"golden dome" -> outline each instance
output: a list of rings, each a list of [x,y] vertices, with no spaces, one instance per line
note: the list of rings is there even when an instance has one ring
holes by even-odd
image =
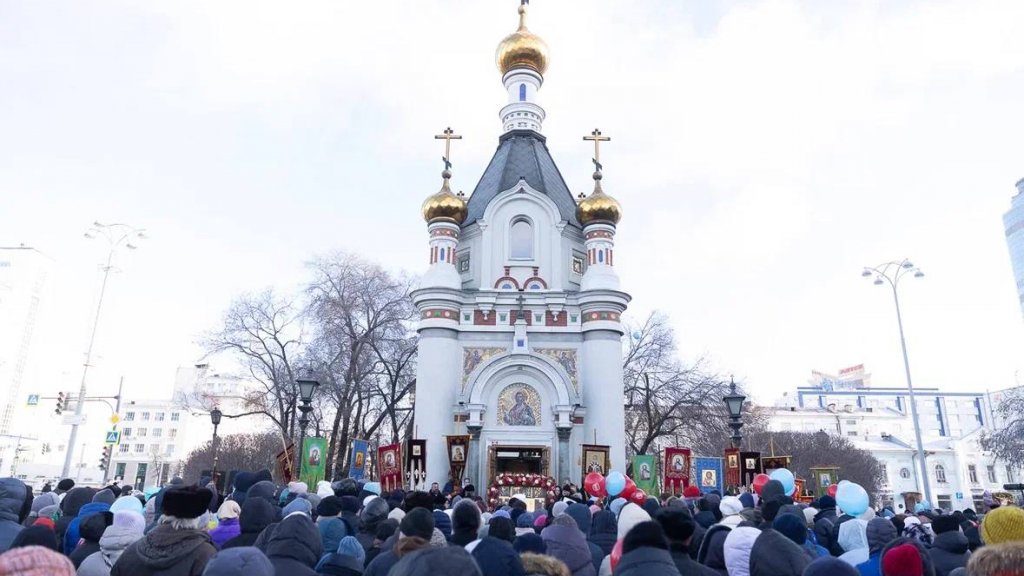
[[[457,195],[452,193],[449,187],[450,171],[446,170],[442,172],[443,180],[442,188],[436,193],[430,196],[423,202],[421,210],[424,218],[428,223],[438,220],[448,220],[460,225],[467,217],[467,203],[461,193]]]
[[[594,172],[595,190],[587,197],[580,199],[577,206],[577,216],[580,222],[585,226],[592,223],[605,222],[615,225],[620,221],[622,214],[622,208],[617,200],[603,192],[601,185],[601,172]]]
[[[504,38],[498,46],[496,53],[496,63],[503,76],[513,69],[526,67],[543,75],[547,69],[548,59],[548,48],[543,39],[529,31],[526,26],[526,18],[527,6],[523,3],[519,8],[520,22],[518,30]]]

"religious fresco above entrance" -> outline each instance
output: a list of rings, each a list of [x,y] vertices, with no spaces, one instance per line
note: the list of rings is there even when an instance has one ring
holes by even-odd
[[[465,393],[466,385],[471,374],[476,368],[491,358],[506,351],[506,348],[488,348],[473,347],[464,349],[462,388],[462,393]]]
[[[534,351],[551,359],[561,366],[569,376],[574,392],[578,393],[577,364],[577,352],[575,349],[553,348],[536,348]]]
[[[539,395],[533,387],[526,384],[518,383],[509,385],[502,390],[498,398],[496,415],[498,426],[539,426],[541,422],[541,404]]]

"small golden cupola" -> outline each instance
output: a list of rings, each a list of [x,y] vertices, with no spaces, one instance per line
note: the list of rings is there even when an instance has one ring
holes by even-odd
[[[615,225],[620,221],[622,214],[622,208],[618,201],[604,192],[601,184],[603,167],[600,161],[600,143],[610,141],[610,137],[604,136],[599,129],[595,129],[590,135],[582,137],[586,141],[594,141],[595,151],[593,161],[596,170],[593,174],[594,183],[594,191],[588,196],[580,198],[577,205],[577,218],[584,227],[592,223],[604,222]]]
[[[520,20],[517,31],[507,36],[499,43],[496,53],[496,63],[503,76],[513,69],[520,68],[529,68],[543,76],[547,68],[548,62],[548,46],[542,38],[533,33],[527,28],[526,19],[528,8],[528,0],[524,0],[518,9]]]
[[[425,221],[429,223],[438,220],[447,220],[461,225],[467,215],[467,203],[461,192],[457,195],[452,192],[449,185],[451,174],[450,170],[446,169],[442,172],[443,183],[441,189],[423,202],[421,210]]]

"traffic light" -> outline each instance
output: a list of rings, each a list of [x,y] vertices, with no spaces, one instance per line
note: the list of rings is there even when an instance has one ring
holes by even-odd
[[[109,467],[111,454],[111,445],[106,445],[103,449],[103,453],[101,459],[99,467],[101,470],[105,470]]]
[[[57,405],[55,410],[55,414],[60,415],[66,407],[66,401],[67,399],[64,392],[59,392],[57,398]]]

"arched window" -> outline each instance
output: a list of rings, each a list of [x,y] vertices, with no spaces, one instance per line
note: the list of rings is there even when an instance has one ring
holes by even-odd
[[[900,469],[900,477],[904,479],[909,479],[910,477],[910,470],[905,467]]]
[[[940,464],[935,466],[935,475],[937,483],[943,484],[947,482],[945,471],[943,466]]]
[[[519,219],[512,222],[509,234],[510,252],[510,259],[525,260],[533,259],[534,255],[534,235],[533,228],[529,221],[523,219]]]
[[[524,102],[522,101],[526,101],[527,93],[527,88],[525,83],[519,85],[519,101]]]

